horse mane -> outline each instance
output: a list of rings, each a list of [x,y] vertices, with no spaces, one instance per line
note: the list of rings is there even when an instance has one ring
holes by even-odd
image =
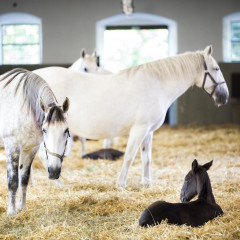
[[[192,76],[194,76],[196,72],[196,69],[202,69],[204,65],[204,60],[203,53],[202,51],[199,51],[195,52],[188,52],[174,56],[161,59],[155,61],[125,69],[119,72],[119,74],[124,74],[131,75],[137,73],[137,72],[142,70],[151,74],[155,76],[157,75],[159,79],[164,79],[171,78],[175,77],[175,79],[183,78],[187,75]]]
[[[0,80],[1,81],[7,80],[3,88],[5,88],[11,84],[16,78],[19,74],[23,74],[20,79],[19,79],[15,89],[15,96],[20,90],[21,85],[22,87],[22,93],[24,101],[22,107],[26,105],[28,110],[33,114],[36,123],[38,127],[41,127],[44,119],[44,113],[40,106],[40,98],[45,106],[51,107],[47,119],[48,123],[56,121],[64,121],[63,111],[56,105],[57,101],[55,96],[53,92],[47,83],[41,77],[34,73],[25,69],[17,68],[5,73]]]
[[[206,200],[212,203],[216,203],[215,200],[212,190],[210,179],[206,170],[201,169],[201,171],[205,171],[204,172],[200,174],[203,174],[203,178],[202,181],[203,179],[202,187],[198,195],[198,201],[202,201],[202,200],[206,201]]]

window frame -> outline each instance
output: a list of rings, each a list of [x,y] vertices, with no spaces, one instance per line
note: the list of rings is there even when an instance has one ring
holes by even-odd
[[[37,64],[41,64],[42,62],[42,23],[41,18],[37,17],[33,15],[24,13],[21,13],[17,12],[19,13],[9,13],[0,15],[0,65],[3,65],[3,52],[2,45],[3,47],[2,30],[2,25],[38,25],[39,27],[39,46],[40,50],[39,63]]]
[[[236,22],[234,21],[240,22],[240,12],[236,12],[228,15],[223,18],[223,42],[222,46],[223,56],[223,61],[226,62],[240,62],[240,60],[238,61],[236,61],[232,60],[232,37],[231,32],[232,34],[231,27],[232,22]]]

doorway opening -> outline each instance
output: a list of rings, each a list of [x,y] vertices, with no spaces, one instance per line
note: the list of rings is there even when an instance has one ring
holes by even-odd
[[[104,52],[103,56],[104,68],[110,71],[115,72],[119,71],[123,69],[142,64],[163,58],[169,56],[168,37],[168,28],[166,25],[144,26],[134,25],[136,26],[106,26],[104,33]]]

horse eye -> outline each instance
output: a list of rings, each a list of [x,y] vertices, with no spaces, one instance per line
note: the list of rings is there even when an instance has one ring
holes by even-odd
[[[87,68],[84,68],[84,71],[87,72],[88,72]]]
[[[46,129],[42,129],[43,132],[46,133],[47,133]]]
[[[219,67],[216,67],[215,70],[218,71],[219,71]]]

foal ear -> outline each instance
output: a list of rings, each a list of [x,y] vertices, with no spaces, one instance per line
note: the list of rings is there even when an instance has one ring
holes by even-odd
[[[66,96],[66,98],[63,104],[62,109],[63,107],[63,112],[66,113],[68,111],[70,103],[69,104],[69,100]]]
[[[85,57],[86,53],[84,47],[81,51],[80,55],[83,59]]]
[[[204,55],[207,56],[211,56],[213,52],[212,45],[207,46],[204,50]]]
[[[197,172],[198,168],[198,163],[196,159],[192,162],[192,172],[195,173]]]
[[[208,169],[212,166],[213,160],[211,160],[211,161],[203,165],[202,167],[206,169],[206,170],[210,170]]]

